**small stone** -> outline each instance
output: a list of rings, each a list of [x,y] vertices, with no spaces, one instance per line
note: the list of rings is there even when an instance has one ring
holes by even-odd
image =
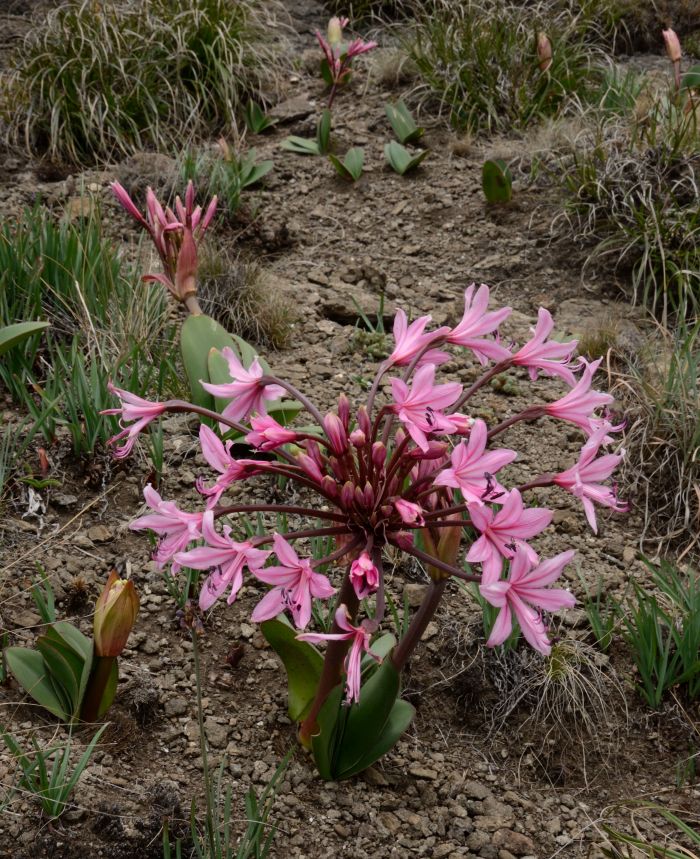
[[[414,766],[409,769],[410,774],[417,778],[432,780],[436,780],[438,777],[438,773],[434,770],[418,766]]]
[[[376,786],[386,786],[390,783],[388,781],[382,772],[373,767],[371,767],[364,771],[362,775],[364,780],[369,784]]]
[[[403,588],[403,592],[410,608],[418,608],[422,602],[427,589],[427,585],[416,583],[406,583]]]
[[[171,717],[177,717],[185,715],[188,710],[188,703],[185,698],[176,697],[167,700],[164,707],[165,715]]]
[[[87,534],[88,538],[95,543],[103,543],[111,541],[114,537],[114,533],[111,529],[104,525],[99,524],[93,526],[88,529]]]
[[[88,550],[94,548],[94,543],[84,534],[77,534],[72,538],[72,542],[74,546]]]
[[[507,829],[498,829],[493,836],[493,843],[496,847],[500,847],[517,856],[522,856],[533,852],[535,848],[533,841],[526,835]]]
[[[483,800],[492,795],[488,787],[477,781],[473,780],[470,780],[464,783],[463,790],[464,794],[469,798],[477,800]]]
[[[60,493],[55,496],[53,496],[51,500],[54,505],[61,508],[70,508],[75,507],[78,503],[78,499],[76,495],[65,493]]]
[[[623,550],[623,563],[630,564],[636,560],[637,556],[637,552],[636,548],[627,546]]]

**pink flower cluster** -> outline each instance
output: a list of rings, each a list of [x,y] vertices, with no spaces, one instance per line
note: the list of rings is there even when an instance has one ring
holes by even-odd
[[[367,52],[377,47],[377,43],[373,41],[366,42],[358,38],[346,44],[343,40],[343,29],[350,23],[348,18],[333,17],[329,22],[326,37],[318,30],[315,34],[323,53],[325,62],[332,87],[329,103],[329,109],[332,105],[333,97],[338,86],[346,81],[350,74],[352,60],[357,56]]]
[[[172,561],[173,573],[183,566],[210,572],[200,594],[200,607],[207,611],[223,594],[233,603],[244,581],[244,571],[271,587],[253,611],[252,620],[262,621],[287,611],[300,631],[310,623],[313,600],[330,598],[337,590],[321,569],[344,558],[348,568],[340,589],[334,627],[330,634],[303,633],[303,640],[344,640],[351,646],[346,662],[348,700],[358,700],[360,659],[384,616],[384,548],[393,547],[424,562],[435,582],[454,577],[477,582],[484,598],[500,610],[488,643],[495,646],[509,637],[515,617],[528,643],[546,655],[550,649],[543,613],[574,605],[570,592],[551,587],[574,554],[571,550],[543,560],[530,542],[551,525],[552,510],[527,506],[523,497],[533,487],[558,487],[581,499],[591,528],[597,529],[595,505],[623,512],[626,508],[608,482],[623,453],[600,453],[620,426],[612,426],[605,413],[613,398],[591,387],[599,362],[571,361],[577,343],[549,340],[554,322],[543,308],[529,342],[509,349],[498,340],[498,329],[511,309],[488,311],[489,288],[472,285],[465,292],[465,312],[459,324],[427,331],[429,315],[410,322],[401,310],[394,321],[394,350],[380,366],[366,402],[352,414],[348,398],[341,394],[336,410],[323,414],[300,392],[284,380],[265,374],[257,360],[246,368],[232,352],[224,350],[232,382],[204,388],[229,402],[218,419],[222,430],[235,429],[254,451],[247,459],[234,457],[232,445],[203,423],[199,435],[204,458],[216,475],[213,484],[199,478],[196,486],[206,501],[203,512],[185,513],[148,486],[144,496],[153,512],[134,521],[132,528],[152,530],[162,538],[154,558],[161,567]],[[515,423],[542,420],[549,416],[579,426],[587,438],[577,462],[561,473],[538,475],[529,483],[509,488],[499,473],[517,458],[516,451],[493,443]],[[541,373],[564,382],[570,390],[555,402],[534,405],[492,427],[461,410],[494,375],[525,367],[532,381]],[[221,500],[231,485],[257,475],[281,476],[298,487],[303,498],[313,492],[319,505],[272,504],[222,505]],[[138,433],[152,420],[167,411],[198,411],[198,407],[178,401],[149,404],[115,388],[122,400],[121,417],[131,423],[114,440],[128,439],[118,453],[128,453]],[[217,519],[246,515],[252,512],[283,515],[285,523],[306,519],[315,527],[286,527],[267,534],[238,539],[228,524],[217,530]],[[449,346],[469,349],[485,370],[468,388],[457,381],[436,382],[437,367],[449,360]],[[299,429],[282,426],[266,410],[268,403],[284,394],[296,398],[314,423]],[[318,536],[335,538],[335,550],[321,558],[301,557],[293,542]],[[359,601],[372,597],[376,605],[372,616],[358,623]],[[379,407],[375,403],[388,373],[392,397]],[[480,573],[466,572],[458,557],[461,550],[467,563],[480,566]]]

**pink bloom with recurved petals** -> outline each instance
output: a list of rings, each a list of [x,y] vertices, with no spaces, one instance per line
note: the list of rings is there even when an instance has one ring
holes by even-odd
[[[281,565],[253,571],[257,578],[274,586],[257,605],[252,614],[252,621],[259,622],[270,619],[287,610],[291,612],[295,625],[302,630],[308,625],[312,610],[312,598],[326,599],[336,593],[327,577],[314,571],[309,560],[299,558],[292,546],[279,534],[275,534],[273,540],[274,551]]]
[[[511,313],[511,307],[505,307],[497,311],[487,312],[489,300],[489,287],[482,283],[474,296],[475,284],[471,284],[465,292],[465,311],[462,319],[458,325],[448,333],[447,341],[452,344],[470,348],[482,365],[486,364],[488,359],[500,361],[510,358],[511,354],[508,349],[502,346],[495,340],[484,340],[484,336],[495,333],[498,327]]]
[[[363,551],[358,558],[353,561],[350,568],[350,579],[358,599],[363,599],[376,591],[379,583],[379,573],[370,556],[366,551]]]
[[[254,415],[250,420],[252,431],[245,436],[246,441],[255,449],[265,451],[273,450],[285,444],[292,443],[298,438],[297,433],[284,427],[273,418],[268,415]]]
[[[251,412],[266,413],[265,401],[276,399],[284,395],[284,389],[278,385],[264,385],[259,382],[264,376],[263,368],[256,357],[248,368],[244,367],[239,359],[230,347],[224,347],[220,354],[227,360],[232,382],[221,384],[213,384],[201,381],[203,388],[214,396],[232,400],[222,412],[223,416],[233,421],[239,421],[246,418]],[[224,424],[221,429],[227,429]]]
[[[143,429],[155,419],[163,414],[166,410],[165,404],[157,402],[151,402],[127,391],[115,387],[112,383],[108,382],[108,389],[110,393],[115,394],[121,399],[121,407],[103,410],[100,414],[121,415],[123,421],[135,421],[132,425],[122,429],[122,431],[108,440],[108,444],[112,445],[126,437],[125,443],[113,451],[113,455],[119,459],[127,457],[131,452],[138,436]]]
[[[523,345],[513,357],[513,364],[529,368],[530,379],[536,381],[539,369],[546,374],[561,377],[572,387],[576,384],[576,380],[571,370],[567,365],[577,345],[577,341],[573,340],[566,343],[546,340],[555,326],[551,315],[545,308],[540,308],[538,314],[538,321],[530,341]]]
[[[255,548],[248,540],[240,543],[230,539],[231,528],[225,525],[221,536],[214,528],[214,512],[209,510],[204,513],[202,523],[202,536],[208,545],[197,547],[187,552],[180,552],[175,557],[176,562],[183,566],[201,570],[216,568],[207,579],[200,592],[199,602],[200,608],[204,611],[208,610],[230,585],[231,590],[227,600],[228,604],[233,603],[243,583],[243,568],[247,565],[250,570],[256,572],[263,565],[271,553]]]
[[[572,389],[565,396],[554,402],[544,406],[545,413],[551,416],[574,424],[580,427],[590,436],[596,429],[594,413],[598,408],[609,405],[615,399],[609,394],[591,390],[592,379],[602,360],[601,358],[591,363],[581,359],[584,369],[582,376]]]
[[[462,391],[462,386],[456,382],[434,385],[436,365],[428,364],[417,370],[413,378],[411,388],[401,379],[391,378],[391,384],[395,411],[417,445],[425,452],[429,449],[427,435],[433,433],[455,433],[459,426],[450,420],[449,416],[443,415],[440,410],[451,406],[459,397]]]
[[[410,363],[415,357],[420,352],[432,342],[445,336],[450,330],[445,326],[427,334],[424,333],[425,326],[430,322],[432,317],[428,315],[420,317],[409,325],[406,314],[403,310],[399,309],[396,313],[394,321],[393,334],[395,342],[395,347],[388,359],[388,363],[395,366],[404,366]],[[419,359],[418,366],[429,363],[440,365],[450,360],[450,354],[437,349],[429,349]]]
[[[182,511],[172,501],[164,501],[156,490],[149,483],[144,489],[144,500],[155,513],[143,515],[132,522],[129,527],[133,530],[151,530],[162,538],[153,557],[158,568],[163,568],[175,555],[183,550],[192,542],[201,538],[203,513],[189,513]],[[173,560],[171,571],[175,575],[182,566]]]
[[[424,525],[425,521],[423,514],[423,510],[420,505],[403,499],[398,499],[394,501],[394,506],[402,521],[407,524]]]
[[[611,428],[604,424],[594,432],[583,447],[578,462],[574,466],[554,476],[553,482],[580,498],[588,521],[593,531],[597,534],[597,523],[595,509],[596,503],[619,512],[626,512],[629,508],[628,504],[618,499],[614,488],[600,482],[608,479],[624,457],[624,452],[617,454],[606,454],[596,458],[600,448],[604,443]]]
[[[518,549],[522,549],[533,564],[538,561],[538,557],[535,551],[524,541],[537,535],[549,525],[554,513],[546,508],[524,508],[520,492],[514,488],[506,497],[502,508],[495,513],[491,508],[480,503],[469,503],[468,509],[473,525],[482,534],[471,547],[467,556],[467,562],[482,562],[482,583],[487,584],[499,579],[502,568],[503,558],[512,558]]]
[[[486,500],[495,500],[506,494],[506,490],[491,477],[498,471],[517,458],[517,452],[506,449],[487,451],[488,431],[484,421],[478,418],[474,423],[467,442],[460,442],[453,450],[451,456],[451,467],[439,473],[433,484],[437,486],[447,486],[460,489],[466,502],[482,503]]]
[[[359,701],[361,681],[361,663],[363,654],[366,653],[376,661],[381,663],[381,659],[370,650],[371,640],[371,633],[364,622],[359,626],[355,626],[349,621],[346,606],[341,604],[336,612],[335,617],[336,626],[345,632],[337,633],[305,633],[297,636],[298,640],[316,644],[325,641],[334,641],[349,640],[353,642],[344,664],[346,675],[346,703],[350,704]]]
[[[264,463],[259,463],[254,460],[237,460],[232,457],[230,452],[232,445],[231,441],[223,443],[213,430],[203,424],[200,427],[199,437],[203,455],[209,465],[220,474],[213,486],[206,487],[202,478],[198,478],[195,485],[198,492],[207,497],[207,509],[215,507],[221,496],[228,488],[234,482],[260,473],[264,468]]]
[[[574,606],[576,601],[572,594],[565,590],[548,588],[560,575],[564,566],[569,563],[575,554],[572,549],[542,562],[534,568],[526,552],[519,550],[511,562],[507,580],[490,582],[479,586],[480,593],[490,604],[500,609],[487,644],[495,647],[506,641],[512,630],[512,613],[514,613],[525,638],[532,647],[545,655],[551,653],[551,645],[540,614],[533,606],[550,612]]]

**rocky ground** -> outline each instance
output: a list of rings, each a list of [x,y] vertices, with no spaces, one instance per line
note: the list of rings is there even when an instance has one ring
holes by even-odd
[[[204,634],[206,732],[215,761],[223,760],[226,783],[233,788],[235,815],[243,818],[243,793],[253,784],[260,791],[290,747],[296,750],[279,788],[272,816],[278,827],[273,856],[432,857],[497,859],[600,856],[604,819],[625,827],[630,818],[616,803],[642,797],[680,808],[698,808],[698,788],[676,784],[676,766],[692,742],[692,726],[675,707],[651,714],[634,694],[630,662],[619,649],[608,659],[591,648],[582,610],[565,614],[558,634],[571,641],[586,693],[573,699],[550,685],[542,699],[542,663],[527,653],[498,658],[483,648],[480,614],[471,595],[454,586],[409,668],[406,694],[417,707],[417,719],[393,752],[363,775],[343,783],[322,784],[296,741],[287,713],[283,670],[248,617],[262,590],[249,582],[233,607],[216,606]],[[285,99],[274,110],[280,121],[271,133],[254,141],[259,157],[274,158],[275,169],[247,202],[246,218],[217,228],[212,239],[262,261],[271,296],[283,294],[296,311],[289,346],[268,357],[276,372],[310,393],[321,408],[331,407],[341,390],[358,399],[373,371],[382,341],[357,327],[357,304],[374,320],[383,294],[387,323],[398,306],[442,324],[460,319],[464,288],[473,281],[491,284],[494,304],[514,307],[505,336],[522,342],[541,305],[552,311],[561,335],[591,336],[614,315],[630,349],[639,337],[639,315],[623,303],[613,283],[584,276],[576,249],[551,241],[552,191],[518,183],[512,206],[492,209],[483,202],[479,176],[485,156],[515,153],[523,142],[513,139],[466,143],[436,121],[425,135],[430,154],[416,174],[400,178],[383,165],[383,144],[391,138],[382,107],[401,90],[389,87],[381,56],[340,95],[334,113],[334,139],[339,153],[354,145],[365,147],[367,172],[355,186],[345,185],[323,159],[297,157],[278,148],[287,133],[312,136],[324,93],[316,76],[302,70],[289,80]],[[201,779],[191,642],[178,626],[173,602],[149,557],[148,540],[127,530],[140,511],[149,466],[142,457],[85,471],[58,448],[50,454],[64,485],[46,492],[36,513],[29,515],[26,498],[15,500],[3,517],[0,615],[14,642],[31,641],[40,625],[26,590],[39,563],[51,574],[61,611],[89,628],[92,602],[113,563],[127,559],[142,599],[142,611],[122,662],[122,681],[107,731],[75,794],[75,806],[58,824],[41,823],[29,798],[15,800],[0,817],[0,857],[160,857],[162,818],[187,820],[192,796],[200,798]],[[554,523],[537,544],[546,555],[574,547],[578,558],[566,582],[580,597],[601,578],[607,591],[622,593],[630,580],[649,575],[637,555],[638,518],[602,516],[599,536],[592,535],[574,499],[533,493],[556,509]],[[116,177],[133,189],[172,183],[172,161],[145,153],[111,169],[51,177],[16,154],[7,154],[1,175],[6,213],[32,201],[36,195],[70,212],[80,186],[100,200],[113,233],[128,242],[135,238],[127,219],[110,200],[107,183]],[[506,477],[515,481],[570,465],[582,443],[577,433],[550,423],[516,428],[506,440],[521,453]],[[165,470],[160,492],[184,506],[197,504],[192,482],[203,466],[195,444],[196,423],[173,417],[166,421]],[[3,723],[21,738],[33,731],[48,741],[58,729],[9,682],[0,689]],[[505,390],[489,389],[476,404],[488,420],[528,406],[534,389],[520,376]],[[397,566],[391,582],[391,593],[415,607],[426,579],[417,567]],[[298,44],[309,46],[319,10],[307,6],[296,22]],[[446,368],[450,378],[470,379],[475,369],[460,358]],[[535,388],[549,401],[561,395],[555,381]],[[9,760],[0,752],[0,775],[10,784]],[[252,491],[268,497],[278,489],[264,483]]]

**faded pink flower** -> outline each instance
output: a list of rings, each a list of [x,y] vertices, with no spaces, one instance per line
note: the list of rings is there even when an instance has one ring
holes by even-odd
[[[451,467],[439,473],[433,484],[437,486],[447,486],[460,489],[467,503],[472,502],[480,504],[486,501],[496,500],[506,494],[506,490],[493,478],[493,474],[517,458],[517,452],[506,449],[486,451],[488,440],[488,432],[485,422],[480,419],[475,419],[468,441],[457,444],[451,453]]]
[[[541,616],[533,606],[550,612],[574,606],[576,601],[572,594],[565,590],[548,588],[560,575],[564,566],[570,562],[576,552],[570,550],[542,562],[534,568],[525,550],[518,550],[512,560],[507,579],[481,584],[479,588],[481,594],[489,603],[500,609],[487,644],[492,647],[502,644],[512,632],[512,612],[514,614],[526,639],[533,648],[547,656],[552,650]]]
[[[533,564],[539,559],[536,553],[525,541],[537,535],[549,525],[554,513],[546,508],[524,508],[520,492],[514,488],[506,497],[502,508],[494,513],[492,509],[479,503],[469,503],[468,509],[473,525],[481,534],[471,547],[467,556],[467,562],[482,562],[482,584],[488,584],[499,579],[502,568],[503,558],[511,559],[520,547]]]
[[[172,559],[171,573],[176,574],[182,566],[172,558],[191,543],[201,538],[203,514],[183,512],[172,501],[164,501],[156,490],[149,483],[144,489],[144,498],[147,504],[154,512],[138,518],[129,525],[132,530],[151,530],[162,538],[154,554],[153,558],[158,568],[162,568]]]
[[[265,374],[256,356],[247,370],[230,347],[224,347],[221,351],[222,356],[227,360],[232,383],[214,384],[201,381],[203,388],[216,397],[232,400],[222,412],[223,416],[233,421],[244,420],[251,412],[266,413],[265,401],[276,399],[284,395],[284,389],[278,385],[261,385],[260,380]],[[223,424],[222,429],[228,429]]]
[[[449,417],[442,414],[440,410],[449,407],[458,399],[462,391],[462,386],[456,382],[434,385],[436,365],[428,364],[417,370],[412,380],[411,389],[402,379],[392,378],[391,383],[395,411],[415,442],[423,451],[427,451],[429,447],[427,435],[433,433],[452,433],[457,431],[459,425],[451,421]]]
[[[502,346],[495,340],[482,339],[487,335],[495,333],[498,327],[512,312],[510,307],[505,307],[497,311],[487,312],[489,300],[489,287],[482,283],[474,296],[475,284],[471,284],[465,291],[465,310],[462,320],[447,336],[447,341],[452,344],[470,348],[482,365],[486,364],[488,359],[501,361],[511,357],[509,350]]]
[[[584,359],[579,359],[584,368],[582,376],[572,389],[563,397],[553,403],[545,405],[544,409],[546,414],[579,426],[590,436],[596,429],[594,413],[598,408],[609,405],[615,399],[609,394],[591,390],[592,379],[602,360],[601,358],[592,362],[588,362]]]
[[[449,332],[449,328],[443,327],[427,334],[423,331],[432,318],[430,315],[420,317],[408,325],[406,313],[400,309],[396,312],[394,321],[393,334],[395,342],[395,347],[388,359],[389,364],[397,366],[404,366],[410,364],[417,354],[432,342],[443,337]],[[429,349],[420,358],[418,366],[429,363],[440,365],[450,360],[450,354],[436,349]]]
[[[363,551],[358,558],[353,561],[350,568],[350,579],[358,599],[363,599],[376,591],[379,583],[379,573],[370,556],[366,551]]]
[[[415,503],[398,498],[393,502],[394,506],[404,524],[413,524],[422,526],[425,522],[421,506]]]
[[[131,452],[138,436],[154,419],[162,415],[166,410],[165,403],[151,402],[129,392],[114,386],[110,381],[107,386],[110,393],[115,394],[121,399],[121,406],[117,408],[102,410],[101,414],[115,415],[119,413],[122,417],[119,425],[123,426],[123,421],[135,421],[131,426],[123,428],[121,432],[109,439],[107,444],[112,445],[126,437],[125,443],[113,451],[113,455],[119,459],[127,457]]]
[[[578,462],[570,468],[554,476],[553,482],[581,499],[587,519],[593,531],[597,534],[597,524],[595,508],[596,503],[619,512],[627,512],[629,504],[618,499],[614,487],[605,485],[600,482],[608,479],[624,457],[624,452],[617,454],[607,454],[596,458],[600,448],[604,443],[611,428],[605,423],[593,433],[582,448]]]
[[[577,345],[577,341],[573,340],[566,343],[561,343],[547,340],[553,329],[554,323],[550,313],[544,308],[540,308],[538,314],[538,321],[533,333],[532,339],[522,346],[512,359],[513,364],[529,368],[530,378],[534,381],[538,378],[538,369],[549,375],[558,376],[565,380],[572,387],[577,383],[571,369],[567,366]]]
[[[292,443],[298,438],[297,433],[284,427],[273,418],[268,415],[254,415],[250,420],[252,431],[245,436],[246,440],[253,448],[264,451],[273,450],[285,444]]]
[[[313,597],[325,599],[333,595],[335,591],[326,576],[314,571],[309,560],[299,558],[292,546],[279,534],[275,534],[273,540],[274,551],[281,565],[253,571],[259,580],[275,586],[262,599],[255,608],[252,614],[252,621],[259,622],[270,619],[287,610],[291,612],[295,625],[300,629],[304,629],[308,624],[311,617]]]
[[[230,539],[231,528],[225,525],[221,536],[214,527],[214,511],[208,510],[203,514],[202,525],[202,535],[207,545],[194,548],[187,552],[178,552],[174,558],[179,565],[200,570],[214,569],[201,589],[199,600],[200,608],[204,611],[208,610],[230,585],[231,589],[227,601],[228,605],[233,603],[243,583],[243,569],[246,564],[252,572],[256,572],[265,563],[271,552],[257,549],[248,540],[240,543]]]
[[[344,664],[346,675],[346,700],[348,704],[359,701],[361,682],[361,663],[363,654],[366,653],[376,661],[381,663],[381,659],[371,651],[371,633],[367,627],[365,621],[359,626],[355,626],[349,621],[346,605],[341,605],[336,612],[335,619],[337,626],[345,632],[338,633],[306,633],[297,635],[297,639],[315,644],[327,641],[351,640],[352,644]]]

